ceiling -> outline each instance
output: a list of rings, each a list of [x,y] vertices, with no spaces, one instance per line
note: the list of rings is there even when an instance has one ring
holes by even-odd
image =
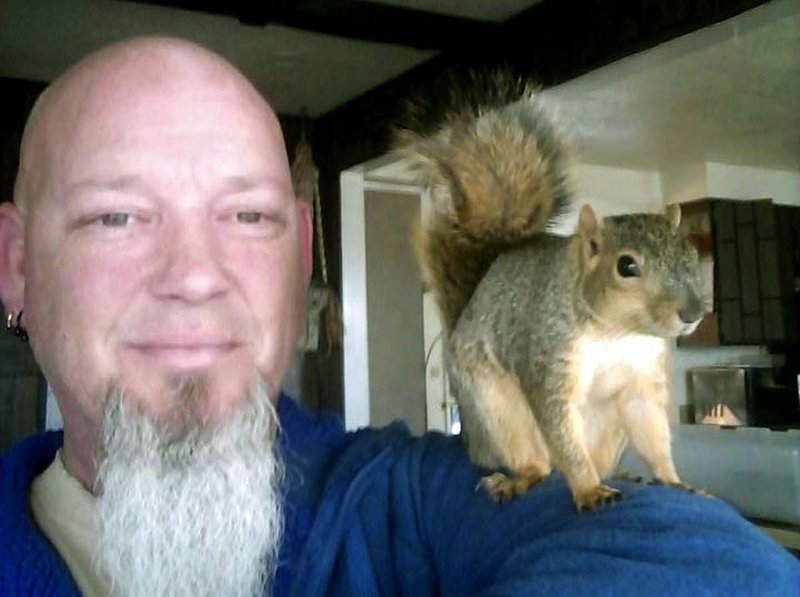
[[[191,38],[218,51],[238,66],[265,94],[280,113],[322,116],[445,51],[479,47],[503,22],[534,7],[539,0],[349,0],[278,0],[249,3],[248,13],[241,13],[246,2],[210,0],[198,1],[183,0],[136,2],[124,0],[0,0],[0,76],[47,81],[85,54],[112,41],[137,34],[170,34]],[[720,23],[666,42],[575,78],[546,91],[586,162],[656,168],[668,161],[687,157],[800,171],[800,0],[774,0]],[[203,6],[204,10],[189,10],[180,6]],[[268,6],[270,20],[258,10]],[[435,14],[419,15],[419,9]]]
[[[800,0],[776,0],[712,26],[687,34],[617,61],[549,89],[543,93],[556,119],[573,143],[579,162],[647,170],[663,170],[693,163],[712,162],[800,172]],[[368,165],[369,178],[387,182],[411,182],[417,177],[404,161],[378,159]]]
[[[248,2],[224,1],[172,1],[163,4],[202,6],[222,12],[230,9],[231,15],[165,6],[158,3],[111,0],[0,0],[0,76],[48,81],[87,53],[116,40],[139,34],[166,34],[187,37],[216,50],[239,67],[268,98],[279,112],[317,117],[434,56],[438,50],[460,41],[442,34],[441,48],[416,48],[409,44],[416,40],[424,47],[428,38],[416,33],[411,25],[394,33],[401,24],[421,21],[414,14],[401,11],[383,13],[361,25],[355,18],[355,8],[345,22],[334,20],[335,14],[301,14],[296,18],[287,17],[280,20],[320,29],[339,27],[347,34],[394,39],[403,43],[385,43],[336,36],[273,23],[263,25],[257,15],[248,16],[255,24],[243,24],[235,14]],[[372,0],[389,11],[393,8],[422,9],[469,20],[445,21],[437,28],[448,32],[454,24],[463,27],[465,35],[476,35],[468,26],[502,21],[535,4],[540,0]],[[310,5],[350,5],[354,2],[318,2]],[[265,6],[282,4],[278,2],[259,2]],[[282,2],[299,5],[304,2]]]
[[[565,125],[576,140],[583,160],[592,163],[659,169],[680,162],[713,162],[800,171],[800,0],[779,0],[761,6],[721,23],[681,37],[621,60],[551,89],[547,92]]]

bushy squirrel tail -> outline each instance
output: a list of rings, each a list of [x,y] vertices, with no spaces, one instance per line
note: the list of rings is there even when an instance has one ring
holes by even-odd
[[[566,182],[567,150],[564,141],[555,129],[534,89],[524,85],[520,95],[520,81],[505,81],[501,79],[489,80],[484,102],[474,88],[469,91],[470,104],[457,106],[447,114],[438,130],[428,135],[403,130],[399,136],[399,147],[418,168],[430,192],[430,206],[416,230],[414,242],[424,281],[434,292],[441,313],[444,333],[449,334],[486,271],[498,255],[528,241],[551,225],[569,209],[570,197]]]

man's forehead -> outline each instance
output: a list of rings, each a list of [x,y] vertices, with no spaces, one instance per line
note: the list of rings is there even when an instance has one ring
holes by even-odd
[[[162,38],[140,38],[108,47],[86,57],[59,77],[55,84],[65,87],[76,81],[80,87],[94,80],[96,87],[102,89],[102,83],[107,82],[109,87],[118,87],[128,81],[132,87],[145,86],[149,81],[162,85],[171,81],[190,80],[202,80],[231,81],[246,87],[251,87],[250,83],[233,65],[214,53],[204,48],[182,40]]]
[[[260,95],[236,70],[220,68],[193,68],[191,62],[181,61],[176,64],[160,62],[157,56],[152,59],[153,64],[139,60],[105,60],[77,69],[74,75],[58,82],[49,92],[42,111],[52,114],[56,122],[78,125],[92,123],[92,128],[98,128],[98,123],[131,120],[131,125],[140,119],[145,121],[164,115],[179,121],[189,122],[200,113],[206,112],[209,116],[259,120],[274,126],[277,118]],[[64,115],[73,117],[65,122]]]
[[[43,163],[79,159],[92,160],[90,148],[114,142],[122,144],[133,140],[139,131],[163,129],[177,135],[210,127],[229,132],[233,141],[236,131],[258,144],[263,160],[271,161],[275,174],[288,176],[288,160],[278,120],[263,98],[235,68],[214,54],[181,41],[144,40],[112,49],[89,58],[58,79],[44,94],[34,111],[23,145],[23,161],[37,162],[36,168],[27,163],[28,171],[42,170]]]

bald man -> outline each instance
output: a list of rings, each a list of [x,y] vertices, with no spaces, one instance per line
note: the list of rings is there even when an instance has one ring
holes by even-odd
[[[294,199],[282,134],[272,109],[234,67],[204,48],[175,38],[136,38],[96,52],[59,77],[38,100],[25,129],[14,201],[0,206],[0,294],[12,331],[24,331],[63,412],[64,432],[39,435],[17,444],[0,462],[0,585],[15,594],[157,595],[348,594],[561,594],[586,590],[626,595],[800,587],[798,562],[722,503],[669,489],[623,484],[624,502],[592,514],[576,516],[564,481],[556,476],[512,504],[496,505],[475,489],[481,473],[469,465],[458,440],[432,435],[413,440],[401,425],[346,435],[336,419],[304,412],[279,390],[293,352],[311,272],[311,220],[305,203]]]
[[[277,118],[245,78],[218,57],[195,46],[172,40],[137,40],[94,55],[59,78],[38,100],[25,132],[15,196],[16,208],[4,204],[0,218],[4,264],[0,297],[9,312],[23,312],[32,349],[57,398],[64,420],[64,445],[52,467],[32,486],[31,503],[35,520],[63,556],[83,591],[104,594],[110,577],[142,594],[163,594],[158,587],[206,587],[216,594],[247,593],[257,586],[274,561],[282,520],[279,501],[274,497],[278,469],[269,440],[276,429],[273,404],[292,353],[310,274],[311,225],[306,203],[295,200]],[[93,574],[94,543],[105,545],[102,566],[103,574]],[[68,515],[78,511],[88,523],[77,535]],[[183,567],[179,583],[167,580]],[[94,531],[96,519],[106,532]],[[101,499],[87,501],[95,491]]]

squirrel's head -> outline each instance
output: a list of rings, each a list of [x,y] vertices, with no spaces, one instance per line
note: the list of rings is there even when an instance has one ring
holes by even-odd
[[[586,205],[581,209],[575,241],[579,246],[583,300],[599,324],[618,334],[637,333],[667,337],[692,333],[705,313],[700,265],[697,251],[680,231],[680,210],[678,206],[670,206],[667,215],[637,214],[608,217],[599,221],[591,207]]]

